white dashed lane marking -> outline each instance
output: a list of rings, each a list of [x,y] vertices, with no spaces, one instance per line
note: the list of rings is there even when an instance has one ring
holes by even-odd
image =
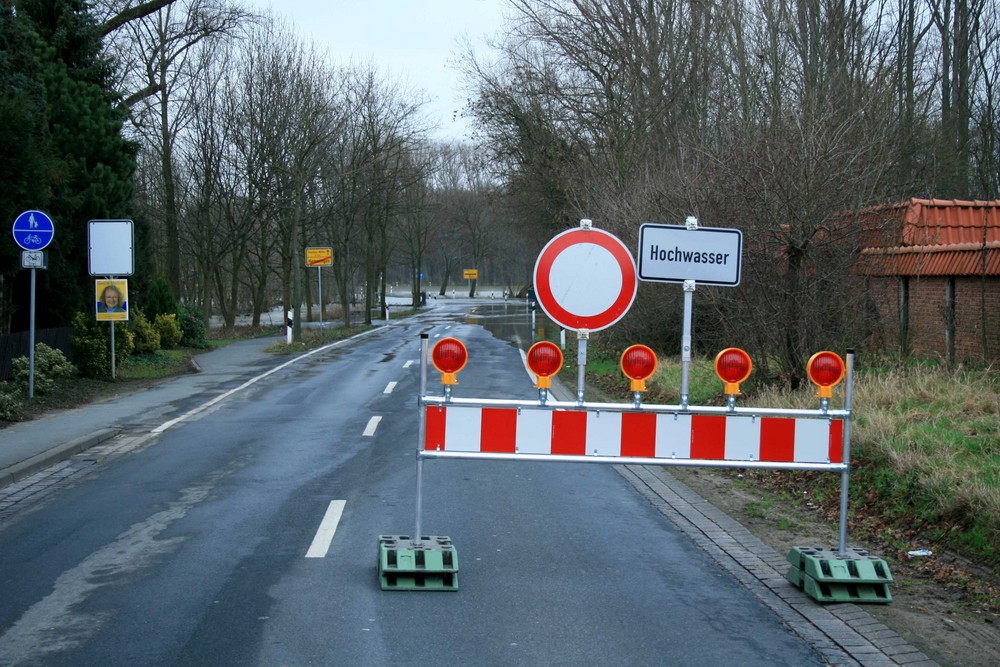
[[[332,500],[329,505],[305,557],[310,558],[324,558],[328,552],[341,518],[347,500]]]
[[[369,437],[373,436],[382,418],[381,416],[373,416],[369,421],[363,433],[363,436]]]

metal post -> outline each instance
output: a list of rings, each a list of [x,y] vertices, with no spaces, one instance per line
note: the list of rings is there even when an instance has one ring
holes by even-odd
[[[35,312],[36,290],[36,270],[32,267],[30,275],[30,303],[29,326],[29,365],[28,388],[28,396],[29,400],[33,398],[34,374],[35,338]]]
[[[587,342],[589,338],[589,330],[585,329],[581,329],[577,331],[578,339],[578,353],[577,357],[578,367],[578,379],[577,402],[579,405],[583,405],[584,401],[585,375],[585,368],[587,361]]]
[[[683,285],[684,293],[682,347],[682,379],[680,403],[682,409],[687,409],[689,404],[689,373],[692,356],[692,324],[693,294],[696,288],[696,282],[692,280],[685,280]]]
[[[847,547],[848,496],[849,488],[850,462],[850,442],[852,417],[854,359],[854,349],[848,349],[846,357],[846,378],[845,401],[844,409],[848,414],[843,423],[842,457],[845,466],[841,474],[840,523],[839,532],[838,555],[845,556]]]
[[[109,322],[110,328],[110,357],[111,379],[116,380],[116,362],[115,329],[115,321],[113,320]],[[109,276],[109,280],[113,281],[115,280],[115,276]]]
[[[322,287],[322,279],[321,266],[317,266],[318,278],[319,307],[320,320],[320,324],[321,330],[324,326],[323,317],[324,303]]]
[[[426,394],[428,366],[428,355],[429,337],[427,333],[420,334],[421,342],[420,377],[420,385],[418,397],[418,409],[419,439],[417,452],[415,518],[415,532],[413,538],[413,544],[419,547],[422,542],[422,475],[423,459],[420,454],[426,443],[426,416],[424,398]]]

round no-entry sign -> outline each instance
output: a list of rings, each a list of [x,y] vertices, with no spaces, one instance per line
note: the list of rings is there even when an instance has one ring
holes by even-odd
[[[534,270],[534,285],[538,302],[549,318],[566,329],[595,331],[607,328],[622,318],[634,302],[638,282],[635,262],[628,248],[615,236],[602,230],[591,228],[576,228],[559,234],[549,241],[539,255]]]

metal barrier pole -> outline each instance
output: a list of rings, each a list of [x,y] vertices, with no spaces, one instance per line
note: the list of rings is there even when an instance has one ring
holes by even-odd
[[[420,454],[426,443],[426,414],[424,400],[426,394],[428,367],[428,358],[429,334],[421,333],[420,383],[418,399],[419,422],[419,439],[417,452],[415,518],[415,531],[412,542],[416,546],[420,546],[422,542],[422,477],[423,459]]]
[[[849,486],[850,464],[851,413],[852,409],[853,393],[854,349],[848,349],[846,357],[846,381],[844,409],[848,414],[843,423],[843,435],[842,448],[844,468],[841,475],[840,521],[839,532],[838,555],[845,556],[847,547],[848,496]]]

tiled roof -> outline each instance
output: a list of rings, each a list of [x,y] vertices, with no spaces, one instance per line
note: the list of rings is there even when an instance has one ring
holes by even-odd
[[[881,221],[880,239],[871,239],[868,247],[863,252],[856,271],[864,275],[921,276],[960,276],[979,275],[1000,276],[1000,200],[978,201],[912,199],[907,202],[864,210],[859,216],[869,221]]]
[[[981,244],[964,244],[924,246],[911,246],[888,248],[868,248],[862,251],[859,272],[866,275],[907,276],[1000,276],[1000,242],[988,242],[985,247]]]

